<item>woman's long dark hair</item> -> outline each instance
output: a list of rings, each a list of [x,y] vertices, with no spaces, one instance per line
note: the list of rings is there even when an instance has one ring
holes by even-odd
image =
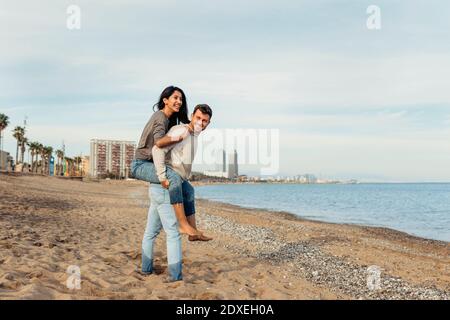
[[[188,116],[188,109],[186,97],[182,89],[174,86],[170,86],[165,88],[161,94],[158,102],[152,107],[155,112],[155,106],[158,110],[162,110],[165,106],[163,99],[168,99],[175,91],[179,91],[182,96],[182,105],[178,113],[173,113],[169,119],[169,123],[168,127],[169,129],[173,126],[180,124],[180,122],[186,124],[190,122]]]

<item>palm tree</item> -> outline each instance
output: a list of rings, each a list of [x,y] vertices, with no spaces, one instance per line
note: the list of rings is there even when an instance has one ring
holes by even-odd
[[[64,157],[64,153],[63,151],[59,149],[60,150],[56,150],[57,162],[57,175],[60,176],[62,171],[62,162]]]
[[[13,132],[13,137],[17,140],[16,155],[16,164],[18,164],[20,162],[18,158],[19,152],[19,146],[20,146],[25,134],[25,128],[18,126],[16,126],[12,132]]]
[[[1,157],[2,145],[2,132],[9,124],[9,117],[2,113],[0,113],[0,159],[3,159],[2,155]],[[4,164],[0,162],[0,169],[3,165]]]
[[[74,161],[76,165],[75,169],[76,171],[76,175],[78,175],[79,174],[81,170],[80,169],[80,165],[82,161],[82,158],[79,156],[75,157],[74,156]]]
[[[42,174],[46,174],[47,170],[47,153],[46,146],[43,145],[41,150],[42,168],[41,172]]]
[[[27,139],[27,143],[26,144],[28,148],[28,159],[30,162],[30,172],[31,170],[32,162],[31,155],[31,151],[30,146],[31,142]]]
[[[31,171],[34,172],[35,167],[34,156],[36,156],[36,170],[37,168],[37,156],[39,155],[40,143],[38,142],[30,142],[29,145],[29,149],[31,152]]]
[[[42,172],[42,150],[43,146],[42,144],[38,142],[37,144],[36,153],[36,174],[38,171],[38,167],[40,166]],[[41,156],[41,161],[39,166],[39,164],[39,156]]]
[[[62,160],[63,164],[62,165],[62,169],[64,169],[64,174],[63,174],[64,176],[69,173],[69,164],[68,159],[70,159],[64,156]]]
[[[64,157],[64,159],[66,166],[65,175],[66,173],[70,175],[70,168],[71,170],[70,165],[71,164],[70,161],[71,159],[68,157]]]
[[[43,174],[45,169],[44,166],[45,152],[43,144],[39,143],[38,150],[38,154],[41,158],[40,173]]]
[[[73,167],[74,162],[73,159],[69,158],[70,157],[65,157],[66,163],[67,163],[68,171],[67,169],[69,176],[73,176],[74,165]]]
[[[9,117],[6,115],[2,113],[0,113],[0,132],[6,128],[9,124]]]
[[[25,163],[24,155],[26,150],[26,146],[28,143],[28,138],[24,136],[23,138],[22,136],[21,143],[21,159],[22,163]],[[22,171],[23,173],[24,166],[22,166]]]
[[[53,147],[48,146],[47,149],[47,153],[48,169],[48,174],[50,174],[50,161],[52,157],[53,153]],[[56,168],[53,168],[53,174],[55,174],[55,173],[54,169]]]
[[[46,167],[47,169],[46,174],[50,175],[50,160],[52,156],[53,152],[53,147],[49,146],[47,146],[43,149],[45,150],[46,163]]]

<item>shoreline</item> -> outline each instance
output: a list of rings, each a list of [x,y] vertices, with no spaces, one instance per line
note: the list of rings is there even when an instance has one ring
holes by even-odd
[[[196,200],[208,202],[212,205],[217,204],[222,205],[226,205],[236,207],[236,209],[244,209],[265,212],[269,214],[275,214],[286,219],[291,220],[305,221],[319,223],[330,224],[340,226],[358,227],[364,229],[372,229],[386,232],[387,233],[397,234],[397,236],[402,236],[406,238],[414,239],[429,242],[436,242],[437,244],[450,245],[450,241],[428,238],[415,235],[411,234],[407,232],[395,229],[388,227],[381,226],[367,225],[355,223],[333,222],[313,219],[309,218],[302,217],[293,213],[287,211],[253,207],[251,206],[245,206],[216,200],[212,200],[205,198],[196,198]]]
[[[311,183],[289,182],[268,181],[266,182],[256,182],[250,181],[252,182],[232,181],[227,182],[219,181],[209,181],[205,182],[201,181],[194,181],[190,183],[197,186],[218,185],[227,185],[240,184],[238,185],[244,184],[253,185],[257,184],[264,185],[319,185],[348,185],[381,184],[450,184],[450,182],[391,182],[369,182],[347,183],[343,182],[337,183]]]
[[[391,229],[330,223],[303,219],[289,213],[247,208],[201,199],[196,202],[198,228],[215,239],[209,242],[190,242],[182,236],[183,260],[183,281],[168,284],[163,281],[167,275],[166,245],[164,233],[157,238],[155,256],[155,273],[145,278],[136,272],[141,262],[141,244],[149,207],[148,184],[138,181],[108,181],[92,182],[32,176],[0,176],[0,299],[226,299],[344,299],[433,299],[450,300],[449,244],[444,242],[419,238]],[[81,274],[81,286],[78,291],[66,287],[68,266],[79,266]],[[374,266],[380,269],[380,287],[372,290],[367,283],[369,268]]]

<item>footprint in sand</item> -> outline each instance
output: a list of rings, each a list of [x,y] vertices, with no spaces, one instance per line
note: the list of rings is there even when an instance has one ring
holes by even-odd
[[[32,284],[28,286],[21,291],[21,295],[23,299],[28,300],[50,300],[55,298],[54,295],[51,290],[47,288],[41,284]]]
[[[18,258],[23,256],[24,252],[23,250],[17,249],[13,249],[12,252],[13,256]]]
[[[166,268],[160,265],[156,264],[155,263],[153,271],[155,273],[153,274],[159,275],[164,274],[166,270]]]
[[[128,289],[133,289],[145,287],[145,283],[144,283],[141,281],[131,281],[129,282],[124,284],[121,288],[124,291],[128,291]]]
[[[123,251],[119,252],[134,260],[139,259],[141,258],[141,254],[140,251],[136,250],[133,250],[129,251]]]
[[[254,274],[253,277],[255,279],[259,280],[264,278],[264,276],[260,273],[256,273],[258,274]]]
[[[169,289],[174,289],[178,288],[183,285],[183,282],[181,281],[178,281],[170,283],[167,287]]]
[[[196,295],[194,299],[197,300],[223,300],[224,298],[222,295],[214,293],[206,292]]]
[[[41,278],[43,276],[43,272],[39,270],[35,270],[35,271],[30,272],[26,274],[26,277],[29,279],[37,278]]]
[[[0,288],[11,290],[16,290],[21,287],[22,283],[15,279],[17,278],[11,273],[7,273],[2,277],[0,279]]]
[[[112,256],[105,256],[107,257],[102,257],[102,259],[105,263],[106,264],[113,267],[117,267],[117,268],[121,267],[121,262],[119,258]]]

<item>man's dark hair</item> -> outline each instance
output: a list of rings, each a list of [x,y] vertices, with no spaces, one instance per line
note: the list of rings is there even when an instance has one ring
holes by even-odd
[[[212,109],[206,104],[197,104],[194,109],[193,113],[194,115],[196,111],[199,110],[204,114],[210,115],[209,116],[211,119],[212,115]]]

